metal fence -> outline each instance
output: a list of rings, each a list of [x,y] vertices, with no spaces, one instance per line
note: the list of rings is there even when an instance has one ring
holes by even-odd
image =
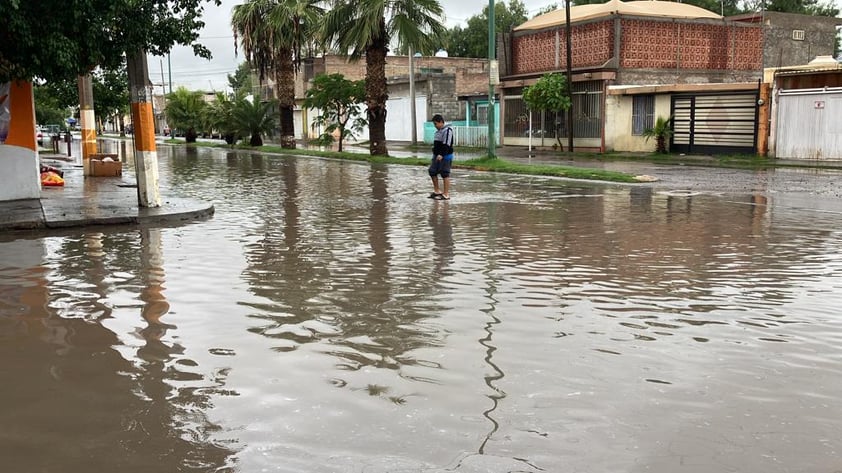
[[[527,137],[556,139],[557,137],[566,138],[568,133],[567,120],[567,111],[563,113],[530,111],[524,102],[521,95],[504,96],[505,104],[505,113],[503,121],[504,136],[514,138]],[[601,136],[603,108],[602,82],[598,81],[589,81],[573,84],[572,94],[572,110],[574,118],[573,126],[574,138],[597,138]]]
[[[488,139],[488,126],[453,126],[454,136],[454,146],[473,147],[487,147]]]

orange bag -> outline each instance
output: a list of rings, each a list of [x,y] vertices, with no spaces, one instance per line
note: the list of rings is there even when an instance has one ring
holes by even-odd
[[[51,171],[40,173],[41,183],[44,186],[64,186],[64,179],[56,173]]]

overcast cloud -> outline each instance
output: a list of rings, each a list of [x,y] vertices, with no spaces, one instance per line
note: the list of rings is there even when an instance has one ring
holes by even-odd
[[[176,46],[171,53],[169,58],[170,68],[167,57],[149,56],[149,64],[150,79],[155,85],[155,93],[162,93],[165,87],[169,93],[170,73],[173,87],[183,86],[191,90],[222,91],[228,87],[227,75],[232,74],[243,60],[242,52],[235,57],[233,35],[230,23],[231,9],[244,0],[223,0],[220,7],[206,7],[203,17],[206,25],[200,35],[200,42],[211,50],[214,58],[210,61],[194,56],[191,48]],[[446,27],[464,25],[469,17],[480,14],[488,4],[485,0],[441,0],[446,16]],[[546,5],[559,2],[539,0],[523,0],[530,18]]]

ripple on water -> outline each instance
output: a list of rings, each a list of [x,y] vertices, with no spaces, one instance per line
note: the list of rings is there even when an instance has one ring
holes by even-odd
[[[19,407],[3,426],[38,445],[60,437],[67,448],[46,451],[43,456],[56,465],[75,460],[79,470],[98,466],[65,452],[86,451],[106,460],[115,445],[132,445],[138,455],[121,458],[121,469],[145,469],[142,458],[172,459],[172,468],[302,471],[411,470],[554,471],[559,464],[572,471],[625,471],[634,463],[650,471],[673,472],[687,458],[703,470],[771,471],[777,469],[824,471],[838,463],[842,409],[833,401],[842,387],[839,304],[842,294],[842,250],[835,218],[774,203],[751,205],[753,197],[595,185],[459,171],[454,178],[454,200],[438,203],[426,198],[430,181],[422,169],[215,150],[173,151],[161,160],[161,179],[168,191],[214,202],[216,214],[204,222],[163,229],[112,228],[0,244],[0,357],[17,387],[0,400]],[[109,448],[89,450],[79,429],[93,421],[72,414],[98,412],[95,435]],[[59,429],[54,437],[36,431],[34,420],[50,417]],[[42,399],[45,387],[58,396],[27,405],[16,398]],[[18,470],[36,470],[10,454]],[[135,427],[125,428],[120,419],[136,419]]]

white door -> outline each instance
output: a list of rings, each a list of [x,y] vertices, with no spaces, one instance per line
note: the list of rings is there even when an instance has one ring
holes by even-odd
[[[826,89],[809,89],[781,91],[777,109],[775,154],[777,158],[831,160],[842,160],[842,119],[842,88],[830,88]]]

